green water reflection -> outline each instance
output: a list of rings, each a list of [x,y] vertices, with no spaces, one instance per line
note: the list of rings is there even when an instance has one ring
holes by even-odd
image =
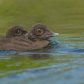
[[[84,27],[84,1],[82,0],[79,1],[79,0],[50,0],[23,0],[25,1],[21,0],[1,0],[0,3],[0,34],[3,34],[4,35],[7,29],[8,28],[13,25],[19,25],[23,27],[27,30],[28,30],[30,26],[36,23],[42,23],[46,25],[53,31],[60,33],[60,36],[67,36],[68,33],[68,36],[83,36],[84,34],[83,35]]]
[[[4,57],[0,57],[0,74],[1,72],[0,77],[7,76],[9,75],[18,73],[19,70],[19,73],[27,71],[28,70],[22,70],[20,69],[33,68],[45,66],[50,66],[54,64],[58,64],[60,61],[61,60],[61,62],[62,63],[69,62],[69,59],[65,60],[62,60],[60,59],[62,59],[66,56],[59,57],[59,56],[54,57],[47,54],[48,55],[44,54],[45,55],[38,54],[34,55],[36,54],[28,55],[29,54],[25,55],[20,55],[16,54],[18,55],[14,54],[15,55],[9,55]],[[60,60],[59,60],[55,60],[59,58]],[[12,72],[11,74],[11,71],[14,71],[14,73]],[[10,73],[7,72],[10,71]],[[6,58],[8,59],[5,59]]]

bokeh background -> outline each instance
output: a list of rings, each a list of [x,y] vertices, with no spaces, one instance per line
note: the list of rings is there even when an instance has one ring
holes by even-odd
[[[44,24],[49,27],[52,31],[58,32],[60,35],[61,36],[66,36],[67,33],[69,37],[70,36],[79,36],[79,35],[83,36],[84,34],[83,35],[84,25],[84,0],[0,0],[0,33],[1,35],[5,35],[6,30],[11,26],[16,25],[22,26],[24,29],[28,30],[33,24],[40,23]]]

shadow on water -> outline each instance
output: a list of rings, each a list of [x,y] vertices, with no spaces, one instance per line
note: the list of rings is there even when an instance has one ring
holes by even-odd
[[[46,47],[42,49],[35,50],[26,52],[22,52],[8,51],[1,50],[0,53],[0,78],[0,83],[3,84],[14,84],[16,83],[21,84],[25,83],[26,84],[59,84],[80,84],[84,83],[84,39],[83,37],[79,38],[61,37],[58,37],[50,39],[50,44]],[[7,81],[4,81],[5,80]],[[61,80],[63,81],[60,81]]]

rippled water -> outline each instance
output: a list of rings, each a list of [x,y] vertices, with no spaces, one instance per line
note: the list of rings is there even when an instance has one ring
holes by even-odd
[[[0,51],[0,67],[1,65],[0,74],[0,84],[44,84],[42,83],[47,84],[84,84],[84,37],[75,38],[67,37],[55,37],[50,39],[50,44],[46,47],[45,48],[32,51],[26,52],[18,52],[20,53],[13,51]]]

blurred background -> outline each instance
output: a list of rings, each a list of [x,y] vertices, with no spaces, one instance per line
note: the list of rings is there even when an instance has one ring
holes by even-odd
[[[40,23],[44,24],[49,27],[52,31],[58,32],[60,35],[61,36],[66,36],[67,33],[69,37],[70,36],[76,36],[78,37],[79,35],[83,36],[84,34],[83,35],[84,25],[84,0],[0,0],[0,33],[1,35],[5,35],[6,30],[11,26],[16,25],[22,26],[24,29],[28,30],[33,24]]]

